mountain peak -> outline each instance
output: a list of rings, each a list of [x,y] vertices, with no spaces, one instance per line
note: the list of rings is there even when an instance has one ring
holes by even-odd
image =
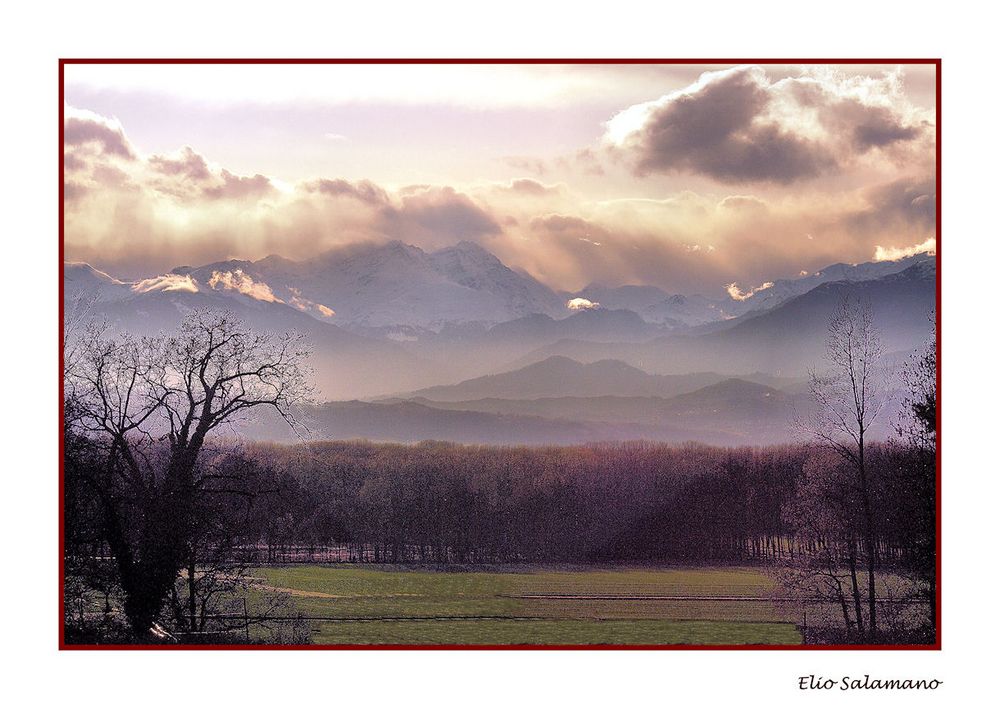
[[[117,285],[124,285],[125,283],[110,275],[92,266],[86,262],[78,262],[68,261],[64,263],[64,276],[69,279],[89,278]]]
[[[492,258],[496,258],[494,254],[480,244],[469,240],[463,240],[451,246],[441,249],[436,252],[452,250],[460,251],[466,253],[487,256]]]

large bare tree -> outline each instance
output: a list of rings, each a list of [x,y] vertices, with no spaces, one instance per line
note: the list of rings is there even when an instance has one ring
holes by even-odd
[[[884,357],[885,351],[869,304],[845,297],[832,316],[828,331],[827,354],[829,368],[822,373],[810,372],[810,389],[816,405],[814,413],[800,425],[822,445],[837,453],[854,471],[857,496],[860,502],[861,535],[864,548],[867,575],[868,599],[868,635],[873,642],[878,637],[876,587],[876,533],[872,500],[872,488],[866,456],[866,447],[869,431],[886,409],[890,399],[889,374]]]
[[[298,336],[256,333],[228,312],[194,311],[186,317],[174,335],[139,339],[126,335],[116,336],[108,326],[93,326],[75,335],[65,365],[66,435],[84,438],[97,450],[97,465],[82,472],[102,504],[104,535],[117,564],[128,621],[136,635],[144,638],[151,631],[180,571],[191,558],[191,546],[199,528],[197,501],[217,476],[197,463],[210,434],[257,408],[271,408],[294,426],[296,406],[311,397],[305,361],[309,353]]]

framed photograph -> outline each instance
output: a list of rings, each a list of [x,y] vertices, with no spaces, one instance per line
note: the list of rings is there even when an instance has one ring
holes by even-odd
[[[64,60],[60,61],[60,648],[391,648],[744,649],[797,648],[940,649],[940,177],[940,60],[598,59]]]

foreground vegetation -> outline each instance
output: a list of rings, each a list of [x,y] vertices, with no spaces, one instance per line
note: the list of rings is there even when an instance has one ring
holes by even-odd
[[[868,316],[848,309],[830,325],[834,374],[811,382],[822,416],[812,423],[813,444],[726,449],[694,444],[674,446],[641,442],[542,448],[426,444],[406,446],[353,442],[245,446],[209,435],[242,411],[272,407],[292,421],[293,405],[305,395],[300,353],[293,339],[254,335],[226,315],[193,314],[177,337],[139,342],[94,334],[68,350],[65,413],[65,620],[68,638],[109,638],[297,642],[310,636],[303,624],[287,633],[282,607],[309,597],[296,584],[327,586],[331,577],[289,579],[289,587],[260,581],[275,563],[309,561],[484,568],[528,564],[737,566],[756,565],[772,571],[797,615],[806,604],[823,607],[824,632],[807,636],[820,642],[934,643],[936,578],[936,365],[932,346],[910,371],[905,420],[894,441],[874,443],[864,436],[886,400],[877,395],[879,347]],[[538,593],[516,593],[519,573],[497,577],[456,575],[471,586],[451,593],[420,592],[401,610],[423,608],[447,637],[467,637],[472,619],[458,619],[456,606],[481,605],[480,620],[504,626],[498,637],[517,638],[511,622],[533,623],[541,637],[553,637],[551,622],[564,623],[566,638],[587,636],[586,624],[597,621],[632,639],[653,637],[650,623],[750,621],[780,623],[767,609],[740,605],[738,614],[689,616],[697,606],[676,607],[646,598],[616,605],[605,598],[524,598]],[[393,600],[367,620],[350,609],[387,598],[384,584],[446,584],[449,574],[426,578],[411,570],[400,580],[383,572],[363,595],[310,591],[357,599],[340,603],[340,636],[345,623],[379,623],[398,601]],[[405,611],[398,630],[383,628],[366,637],[416,637],[415,616]],[[319,635],[332,642],[335,622],[326,617]],[[334,576],[335,583],[366,583],[362,576]],[[587,588],[601,588],[602,576],[584,576]],[[663,637],[679,638],[678,628],[662,627]],[[725,637],[700,628],[698,637]]]

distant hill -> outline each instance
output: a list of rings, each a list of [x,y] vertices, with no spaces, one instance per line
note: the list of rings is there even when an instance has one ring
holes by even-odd
[[[328,439],[362,438],[383,441],[412,442],[424,440],[444,440],[462,443],[488,443],[550,445],[619,440],[646,440],[672,442],[694,441],[722,445],[753,445],[790,441],[794,436],[791,424],[797,409],[804,412],[809,403],[767,386],[732,378],[675,397],[611,396],[524,399],[484,399],[456,402],[431,401],[426,399],[390,400],[379,402],[332,402],[307,409],[305,418],[314,437]],[[244,431],[253,438],[285,440],[290,434],[280,421],[263,420]]]
[[[611,421],[659,425],[679,417],[689,417],[719,421],[741,420],[750,417],[760,420],[785,419],[795,404],[806,400],[801,393],[795,395],[764,385],[730,377],[693,391],[671,397],[634,395],[630,396],[613,395],[549,397],[526,399],[485,398],[461,401],[446,401],[415,398],[407,401],[439,409],[473,411],[501,414],[573,419],[584,421]],[[387,400],[394,403],[401,400]]]
[[[486,398],[515,399],[533,399],[545,397],[642,396],[671,396],[718,382],[726,377],[712,373],[701,373],[668,376],[652,375],[618,360],[605,360],[584,364],[565,356],[554,356],[514,371],[479,377],[448,386],[437,386],[412,392],[404,398],[420,397],[434,401],[457,401]]]
[[[495,325],[483,336],[490,341],[535,340],[552,341],[568,337],[588,339],[594,341],[639,341],[660,335],[663,330],[646,322],[635,312],[628,310],[610,310],[601,308],[581,311],[567,317],[555,319],[543,314],[537,314]]]

